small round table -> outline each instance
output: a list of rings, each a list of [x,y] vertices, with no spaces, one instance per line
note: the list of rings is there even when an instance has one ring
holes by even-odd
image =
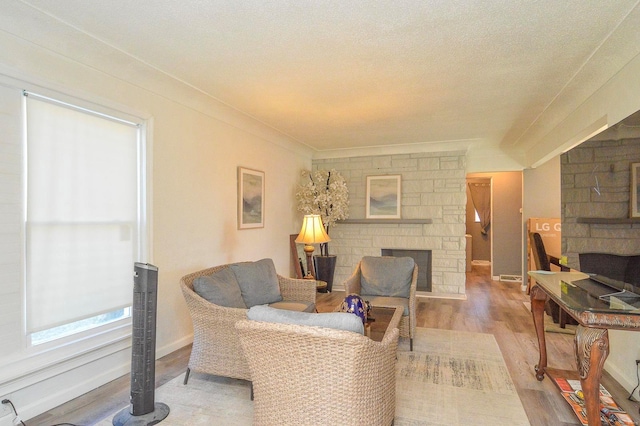
[[[327,282],[319,280],[316,280],[316,288],[317,292],[322,293],[326,293],[327,291]]]

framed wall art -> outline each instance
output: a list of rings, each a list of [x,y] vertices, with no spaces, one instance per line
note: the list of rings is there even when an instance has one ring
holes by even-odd
[[[401,219],[401,175],[383,175],[381,176],[367,176],[366,185],[366,219]]]
[[[264,172],[241,167],[238,167],[238,229],[264,228],[265,185],[265,176]]]
[[[303,249],[305,244],[297,243],[295,241],[299,234],[290,234],[290,244],[291,262],[293,266],[295,272],[296,278],[301,279],[306,275],[304,270],[305,266],[304,261],[306,257],[306,254]]]
[[[631,171],[630,178],[631,182],[630,197],[630,217],[640,217],[640,193],[639,195],[640,187],[640,163],[631,163]]]

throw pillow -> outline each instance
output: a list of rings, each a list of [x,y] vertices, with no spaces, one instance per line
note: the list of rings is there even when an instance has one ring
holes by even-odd
[[[220,306],[246,309],[247,307],[242,298],[240,289],[234,273],[228,268],[224,268],[209,275],[197,277],[193,282],[194,291],[199,295],[210,302]]]
[[[278,278],[273,261],[270,259],[263,259],[255,262],[247,262],[232,264],[230,267],[238,281],[243,301],[249,309],[253,306],[273,303],[283,301],[280,291]]]
[[[247,318],[251,320],[280,323],[322,327],[348,331],[364,334],[364,327],[361,319],[354,314],[341,312],[323,313],[312,313],[283,310],[261,305],[251,307],[247,313]]]
[[[410,289],[415,263],[413,258],[409,257],[394,257],[386,256],[380,257],[366,256],[361,259],[361,295],[368,295],[398,297],[403,297],[408,298],[410,294]]]

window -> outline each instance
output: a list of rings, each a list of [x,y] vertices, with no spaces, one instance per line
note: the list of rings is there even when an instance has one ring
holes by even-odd
[[[26,174],[25,221],[26,330],[32,346],[130,317],[132,298],[133,263],[142,259],[145,236],[144,216],[143,141],[140,124],[30,93],[25,93]]]

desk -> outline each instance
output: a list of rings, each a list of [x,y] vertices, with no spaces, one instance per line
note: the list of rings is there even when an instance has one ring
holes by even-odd
[[[609,352],[608,329],[640,331],[640,309],[631,310],[613,309],[607,303],[592,296],[571,282],[590,277],[582,272],[558,272],[530,271],[529,275],[536,281],[530,292],[533,319],[538,340],[540,355],[539,361],[535,368],[537,380],[543,380],[547,364],[547,359],[544,326],[544,304],[549,297],[580,323],[576,329],[575,342],[577,368],[585,398],[589,426],[600,426],[599,405],[599,388],[603,365]]]

